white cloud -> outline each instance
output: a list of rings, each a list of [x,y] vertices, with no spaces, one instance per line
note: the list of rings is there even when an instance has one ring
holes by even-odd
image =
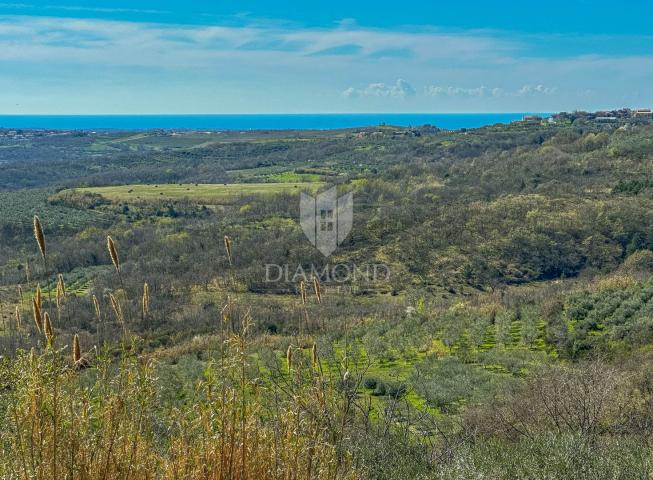
[[[425,94],[432,96],[464,97],[484,97],[491,93],[491,90],[484,86],[473,88],[454,87],[450,86],[447,87],[432,85],[425,88]]]
[[[556,88],[545,87],[545,86],[540,84],[535,86],[528,85],[524,85],[516,94],[517,96],[540,95],[550,95],[556,92]]]
[[[414,96],[416,92],[412,85],[405,80],[401,79],[398,79],[395,84],[390,85],[383,83],[372,83],[362,89],[356,89],[352,87],[347,88],[343,93],[344,96],[350,98],[354,98],[362,96],[375,97],[387,97],[404,98]]]
[[[290,28],[286,26],[254,24],[239,26],[174,25],[91,19],[15,16],[0,16],[0,34],[9,28],[14,30],[11,36],[0,36],[0,59],[27,61],[52,60],[69,60],[81,63],[96,62],[104,64],[170,66],[202,65],[209,61],[230,56],[243,60],[252,59],[263,61],[297,61],[321,63],[328,62],[323,58],[309,59],[310,56],[348,46],[351,50],[351,61],[367,59],[371,62],[380,62],[374,55],[390,51],[395,52],[395,59],[433,61],[462,61],[500,59],[515,48],[511,43],[482,34],[447,34],[439,32],[411,32],[368,29],[347,22],[331,29],[305,28]],[[80,35],[102,37],[103,43],[92,48],[88,44],[80,45],[78,41]],[[248,45],[282,45],[290,48],[247,48]],[[49,40],[54,31],[58,38],[56,43]],[[64,7],[80,10],[87,7]],[[342,57],[332,61],[345,62]],[[268,56],[272,50],[274,57]]]
[[[470,88],[432,85],[425,87],[424,91],[426,95],[434,97],[464,97],[473,98],[492,97],[496,98],[505,97],[512,97],[535,96],[541,95],[545,96],[554,94],[558,90],[554,87],[548,87],[540,84],[538,85],[525,85],[516,90],[508,90],[498,87],[491,88],[484,86]]]
[[[89,7],[73,5],[38,5],[23,3],[0,3],[0,8],[24,9],[28,9],[32,10],[37,9],[59,10],[66,11],[76,11],[102,13],[140,13],[163,14],[167,14],[172,13],[169,11],[150,9],[118,8],[104,7]]]
[[[349,98],[355,98],[359,96],[359,91],[352,87],[348,87],[343,93],[343,96]]]
[[[342,22],[332,28],[308,28],[289,23],[246,20],[236,25],[187,25],[19,15],[0,17],[0,112],[28,112],[14,107],[18,102],[31,112],[79,113],[98,111],[271,112],[342,111],[541,111],[626,105],[639,106],[653,103],[653,90],[650,80],[653,69],[653,54],[627,55],[538,55],[546,39],[486,31],[445,32],[437,29],[376,29],[363,27],[353,22]],[[598,51],[606,42],[596,42]],[[369,83],[385,78],[387,83]],[[591,90],[591,95],[577,92]]]

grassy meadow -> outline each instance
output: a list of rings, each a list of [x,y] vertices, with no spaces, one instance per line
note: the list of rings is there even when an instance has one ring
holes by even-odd
[[[325,185],[321,182],[284,182],[282,183],[251,183],[229,184],[172,184],[152,185],[142,184],[77,188],[71,191],[62,191],[61,195],[80,193],[88,193],[95,194],[114,202],[126,202],[170,200],[180,200],[184,199],[201,204],[215,204],[230,203],[239,198],[270,195],[281,193],[314,192]]]

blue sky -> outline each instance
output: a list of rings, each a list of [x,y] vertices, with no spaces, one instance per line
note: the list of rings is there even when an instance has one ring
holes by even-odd
[[[653,102],[653,5],[645,1],[618,2],[574,0],[538,2],[512,1],[405,2],[371,1],[288,2],[127,0],[0,2],[0,114],[172,113],[431,112],[482,112],[549,111],[652,106]]]

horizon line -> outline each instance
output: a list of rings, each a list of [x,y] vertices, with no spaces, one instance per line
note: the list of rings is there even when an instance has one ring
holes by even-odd
[[[295,116],[304,115],[477,115],[481,114],[486,115],[505,115],[530,113],[547,114],[551,114],[563,112],[565,110],[548,112],[540,111],[480,111],[458,112],[296,112],[292,113],[282,112],[273,112],[269,113],[259,112],[210,113],[0,113],[0,116],[17,116],[66,117],[99,116],[109,117],[112,116],[235,116],[239,116],[252,115],[250,116],[279,115]],[[611,110],[615,109],[600,109],[595,111]]]

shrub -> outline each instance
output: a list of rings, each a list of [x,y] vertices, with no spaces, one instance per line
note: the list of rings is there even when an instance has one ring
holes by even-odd
[[[378,382],[375,389],[373,393],[374,396],[385,396],[387,392],[386,384],[383,382]]]
[[[379,382],[377,378],[373,377],[366,377],[364,380],[363,384],[366,389],[375,389],[377,386]]]
[[[406,384],[399,382],[386,382],[386,395],[390,397],[395,399],[400,398],[406,393]]]

